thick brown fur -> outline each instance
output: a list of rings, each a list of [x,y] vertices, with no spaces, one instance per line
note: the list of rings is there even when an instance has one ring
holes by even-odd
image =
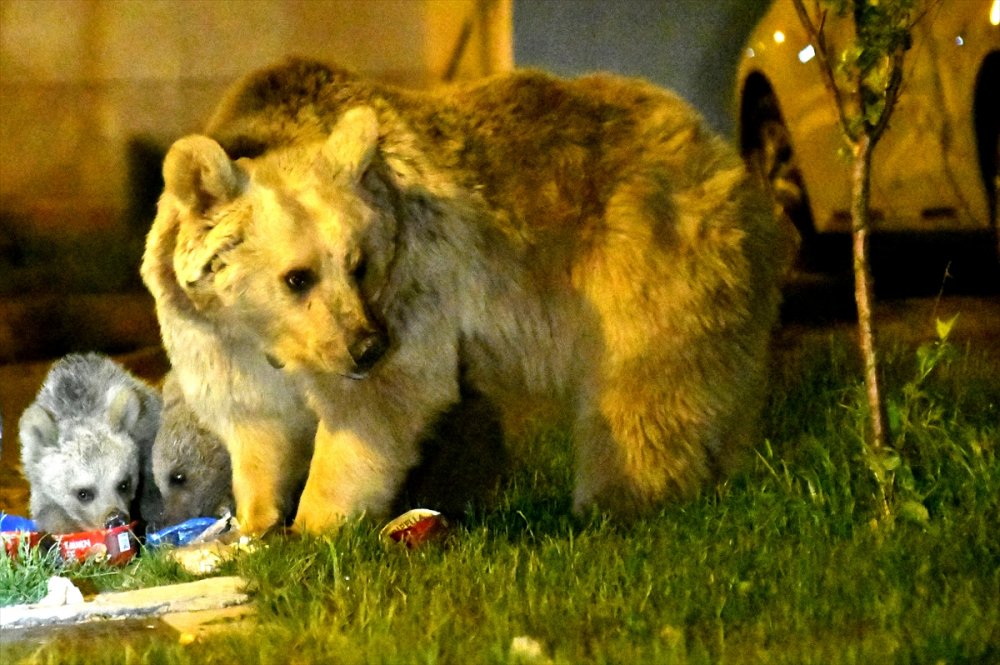
[[[786,245],[766,201],[731,148],[707,130],[698,115],[674,95],[643,82],[600,75],[567,81],[527,71],[430,93],[406,92],[376,85],[318,63],[294,60],[248,77],[227,96],[204,136],[181,139],[167,156],[165,201],[177,201],[174,260],[179,286],[201,318],[218,322],[256,344],[300,384],[320,419],[314,453],[295,523],[303,530],[319,531],[361,512],[384,514],[418,456],[419,433],[460,399],[460,378],[502,410],[512,411],[525,399],[551,399],[571,419],[576,453],[575,508],[632,516],[688,495],[732,465],[755,433]]]

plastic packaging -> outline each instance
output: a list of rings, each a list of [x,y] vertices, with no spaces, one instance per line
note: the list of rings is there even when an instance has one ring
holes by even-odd
[[[106,557],[109,563],[120,565],[128,562],[134,557],[137,551],[137,541],[132,530],[136,525],[134,521],[132,524],[124,524],[108,529],[57,535],[53,536],[58,546],[64,560],[70,561],[74,560],[81,561],[92,557],[102,558]]]
[[[146,546],[151,549],[163,546],[171,546],[178,547],[194,543],[214,540],[232,528],[232,517],[227,514],[220,518],[216,517],[200,517],[192,518],[178,524],[166,527],[155,532],[146,534]]]
[[[43,535],[37,532],[37,527],[33,521],[23,517],[0,512],[0,539],[3,543],[5,553],[12,558],[16,556],[22,540],[27,540],[29,547],[37,547],[41,541]]]
[[[64,561],[71,562],[83,561],[90,558],[106,559],[109,563],[120,565],[126,563],[134,557],[137,551],[137,541],[133,532],[136,523],[125,524],[123,520],[118,519],[108,524],[109,528],[63,534],[44,534],[38,531],[34,522],[22,517],[0,513],[0,536],[7,556],[15,557],[22,541],[26,540],[30,547],[56,547]]]
[[[146,548],[154,548],[165,546],[181,546],[189,543],[216,522],[216,518],[206,517],[195,517],[174,525],[169,526],[154,532],[146,534]]]
[[[34,521],[20,516],[12,515],[0,511],[0,532],[13,532],[22,531],[33,532],[37,531],[37,527]]]
[[[447,522],[439,512],[433,510],[417,508],[406,512],[386,524],[379,533],[383,541],[389,543],[400,543],[411,549],[443,535],[447,528]]]

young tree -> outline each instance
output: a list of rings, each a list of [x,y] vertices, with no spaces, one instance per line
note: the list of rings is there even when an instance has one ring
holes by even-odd
[[[911,28],[914,24],[916,0],[814,0],[811,14],[802,0],[793,0],[797,13],[810,38],[825,85],[835,104],[840,126],[852,152],[852,195],[851,208],[853,261],[860,344],[864,365],[865,384],[870,416],[870,446],[876,450],[886,445],[888,436],[886,410],[879,383],[879,369],[875,336],[872,321],[873,284],[868,255],[870,224],[869,208],[872,153],[888,124],[899,95],[903,76],[903,58],[910,45]],[[852,17],[855,37],[851,43],[840,46],[841,52],[833,55],[825,30],[827,17],[831,12],[841,18]]]

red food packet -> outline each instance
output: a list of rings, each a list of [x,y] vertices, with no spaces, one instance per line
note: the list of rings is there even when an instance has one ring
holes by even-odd
[[[380,536],[385,542],[402,544],[409,548],[414,548],[443,534],[447,527],[447,522],[439,512],[427,509],[414,509],[402,514],[385,525],[380,532]]]
[[[117,565],[125,564],[137,554],[138,544],[132,530],[136,523],[112,528],[66,534],[50,535],[37,532],[18,531],[6,532],[1,534],[6,554],[11,557],[16,557],[21,540],[26,539],[30,547],[44,546],[49,543],[58,548],[61,556],[66,562],[76,562],[95,557],[107,558],[108,562]]]
[[[129,525],[122,525],[113,528],[59,535],[53,536],[58,546],[63,559],[70,561],[81,561],[95,557],[101,558],[106,557],[109,563],[118,565],[126,563],[134,557],[137,551],[137,541],[132,531],[136,523]]]
[[[5,532],[0,532],[0,539],[3,543],[5,552],[7,556],[12,558],[16,557],[21,543],[22,539],[26,540],[29,548],[37,547],[44,536],[39,532],[17,531],[7,531]]]

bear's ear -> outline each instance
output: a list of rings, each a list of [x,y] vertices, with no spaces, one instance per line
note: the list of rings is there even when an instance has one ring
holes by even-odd
[[[378,119],[373,108],[366,106],[349,109],[337,122],[323,148],[323,155],[330,164],[339,170],[343,169],[356,180],[360,180],[371,162],[377,148],[379,132]]]
[[[178,140],[172,145],[165,158],[163,166],[164,192],[170,194],[193,212],[200,215],[215,206],[233,200],[245,190],[248,175],[235,163],[231,160],[220,145],[212,139],[201,135],[191,135]]]
[[[141,403],[136,393],[128,387],[123,387],[114,392],[109,392],[106,397],[108,420],[110,425],[114,428],[126,432],[130,432],[138,421],[141,414]]]
[[[19,432],[24,460],[36,459],[37,455],[32,452],[48,447],[58,447],[58,426],[50,414],[38,404],[32,404],[23,412],[19,425]]]
[[[216,275],[227,266],[227,254],[242,244],[245,220],[240,215],[234,215],[207,230],[198,221],[182,223],[173,259],[173,268],[179,285],[196,309],[202,310],[218,302]]]

